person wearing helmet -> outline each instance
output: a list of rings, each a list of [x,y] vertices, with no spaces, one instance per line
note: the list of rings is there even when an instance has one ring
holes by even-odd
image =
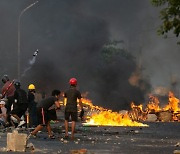
[[[38,126],[37,125],[38,122],[37,121],[37,112],[36,108],[37,102],[35,101],[35,97],[36,93],[35,86],[34,84],[30,84],[28,87],[28,106],[30,118],[30,127]]]
[[[9,78],[8,75],[4,75],[2,79],[2,82],[5,84],[8,80],[9,82]]]
[[[21,125],[25,124],[25,121],[20,119],[22,118],[21,117],[24,115],[25,115],[26,109],[27,111],[28,103],[27,98],[27,94],[25,90],[21,89],[21,85],[19,81],[15,81],[14,85],[16,89],[14,93],[14,99],[13,110],[9,113],[8,117],[8,121],[11,117],[16,119],[18,123],[18,127],[23,126]]]
[[[77,79],[75,78],[71,78],[69,81],[70,86],[68,90],[65,91],[64,96],[66,100],[65,115],[65,137],[67,140],[68,136],[68,123],[70,119],[70,116],[72,121],[71,132],[71,138],[73,141],[74,137],[75,129],[75,123],[76,125],[78,111],[77,106],[77,99],[79,100],[79,104],[80,106],[82,111],[83,111],[83,107],[81,99],[82,97],[81,98],[81,93],[76,89],[77,83]]]
[[[60,105],[59,101],[61,94],[60,90],[54,89],[56,90],[53,90],[51,96],[47,98],[42,100],[42,101],[37,104],[37,111],[38,121],[38,125],[33,132],[32,131],[28,137],[29,139],[32,135],[33,136],[35,137],[38,132],[38,131],[42,130],[43,127],[46,126],[48,133],[48,137],[52,139],[54,139],[55,138],[53,134],[52,133],[51,129],[50,122],[52,116],[50,111],[51,111],[52,108],[60,109]]]
[[[28,91],[29,90],[35,91],[35,85],[34,84],[30,84],[28,87]]]
[[[2,94],[1,98],[7,98],[7,103],[6,101],[5,107],[7,108],[7,112],[8,114],[11,110],[11,107],[14,101],[14,96],[15,88],[13,82],[14,84],[14,81],[10,81],[9,77],[7,76],[9,75],[4,75],[2,78],[2,83],[3,81],[4,85],[1,90],[1,96]]]

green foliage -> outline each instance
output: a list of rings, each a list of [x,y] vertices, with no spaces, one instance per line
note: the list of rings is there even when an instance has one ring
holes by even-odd
[[[167,35],[165,34],[172,30],[176,37],[179,37],[180,31],[180,0],[151,0],[152,4],[157,7],[163,7],[160,12],[160,16],[162,21],[162,24],[159,29],[158,32],[160,35]]]
[[[152,4],[155,6],[160,6],[165,4],[167,0],[151,0]]]
[[[101,52],[102,54],[103,59],[108,63],[110,63],[114,61],[115,57],[118,57],[119,56],[129,60],[132,60],[133,58],[133,56],[127,51],[123,48],[120,46],[125,43],[122,41],[113,41],[107,44],[103,47]]]

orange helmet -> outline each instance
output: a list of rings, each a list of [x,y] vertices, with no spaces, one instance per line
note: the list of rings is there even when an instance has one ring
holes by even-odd
[[[76,78],[72,78],[69,80],[69,84],[72,85],[77,85],[77,79]]]

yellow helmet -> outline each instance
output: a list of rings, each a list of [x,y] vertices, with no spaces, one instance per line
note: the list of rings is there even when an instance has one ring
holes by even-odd
[[[32,84],[31,83],[28,87],[29,90],[34,90],[35,88],[36,87]]]

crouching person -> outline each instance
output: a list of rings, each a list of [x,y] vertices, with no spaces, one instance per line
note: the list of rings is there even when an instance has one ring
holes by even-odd
[[[1,124],[4,128],[5,127],[6,119],[6,113],[7,109],[5,107],[5,102],[1,100],[0,103],[0,126]]]
[[[58,90],[53,90],[52,92],[52,96],[43,100],[37,104],[37,111],[38,121],[38,125],[32,133],[31,131],[31,134],[27,137],[29,138],[31,136],[36,136],[36,135],[38,132],[39,131],[45,126],[46,126],[48,133],[48,137],[52,139],[54,139],[54,135],[52,133],[50,123],[51,118],[50,118],[51,116],[49,111],[51,111],[48,109],[52,108],[53,105],[55,105],[58,110],[60,107],[59,101],[60,97],[60,93],[62,93]]]

